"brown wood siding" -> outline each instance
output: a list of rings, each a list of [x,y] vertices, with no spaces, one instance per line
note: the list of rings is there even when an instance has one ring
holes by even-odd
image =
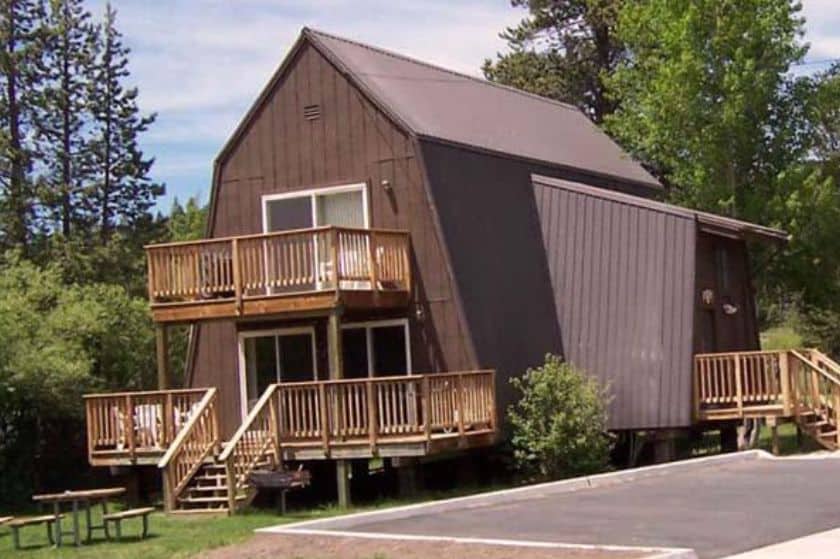
[[[638,429],[688,426],[691,421],[691,386],[694,267],[696,223],[692,218],[619,202],[535,182],[534,191],[566,359],[608,385],[613,398],[609,410],[610,429]]]
[[[501,416],[515,398],[509,379],[542,362],[546,353],[560,353],[562,349],[554,311],[552,291],[547,272],[536,209],[530,183],[530,174],[535,168],[520,160],[509,159],[432,142],[423,142],[422,149],[435,206],[449,253],[464,312],[480,366],[497,369],[498,410]]]
[[[368,184],[372,227],[405,229],[411,232],[416,300],[423,312],[419,320],[413,304],[409,312],[414,370],[420,372],[475,368],[466,343],[465,331],[456,306],[444,255],[437,235],[412,140],[377,109],[313,47],[304,43],[265,102],[258,108],[253,121],[219,166],[215,214],[211,227],[211,237],[255,233],[262,231],[261,195],[364,181]],[[222,423],[227,436],[239,425],[239,394],[237,364],[236,328],[232,323],[206,323],[199,326],[192,381],[195,386],[219,386],[222,403]],[[322,117],[310,122],[303,118],[304,105],[320,104]],[[383,179],[389,181],[390,191],[381,186]]]
[[[745,241],[699,232],[697,246],[697,272],[695,294],[696,311],[694,344],[695,352],[735,351],[756,349],[760,348],[754,297],[750,275],[747,247]],[[703,301],[703,290],[711,290],[712,300],[708,303]],[[738,310],[733,314],[728,314],[723,310],[726,303]]]

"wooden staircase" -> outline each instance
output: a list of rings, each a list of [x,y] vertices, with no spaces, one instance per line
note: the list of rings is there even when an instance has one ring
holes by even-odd
[[[176,514],[231,514],[249,505],[257,493],[248,481],[248,475],[256,469],[275,470],[281,467],[276,444],[276,432],[269,425],[272,397],[276,385],[268,389],[230,441],[221,444],[219,437],[215,388],[208,391],[207,397],[200,402],[187,425],[183,428],[158,465],[163,473],[165,509]]]
[[[798,349],[794,350],[760,351],[702,354],[695,356],[694,384],[695,400],[695,416],[698,421],[728,421],[747,418],[766,418],[793,421],[809,436],[826,449],[834,450],[840,447],[840,365],[817,349]]]

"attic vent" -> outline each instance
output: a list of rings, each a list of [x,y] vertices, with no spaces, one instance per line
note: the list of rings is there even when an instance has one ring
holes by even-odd
[[[321,106],[318,104],[313,104],[304,106],[303,111],[304,118],[307,120],[316,120],[320,118],[321,114]]]

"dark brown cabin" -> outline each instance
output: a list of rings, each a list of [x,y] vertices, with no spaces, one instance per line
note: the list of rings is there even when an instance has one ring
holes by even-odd
[[[166,324],[192,324],[186,391],[92,397],[88,408],[93,464],[150,461],[164,469],[169,508],[197,506],[193,482],[211,459],[222,464],[230,477],[215,498],[232,511],[249,498],[247,475],[256,465],[279,467],[287,460],[337,460],[340,496],[347,460],[386,457],[402,460],[494,444],[506,406],[514,400],[508,379],[542,362],[546,353],[557,353],[610,384],[613,397],[609,426],[614,430],[674,429],[693,423],[692,374],[695,353],[755,349],[758,343],[745,239],[784,240],[783,232],[655,202],[662,187],[576,108],[306,28],[216,160],[207,240],[148,247],[151,307],[158,329],[161,389],[168,388]],[[114,413],[135,425],[121,435]]]

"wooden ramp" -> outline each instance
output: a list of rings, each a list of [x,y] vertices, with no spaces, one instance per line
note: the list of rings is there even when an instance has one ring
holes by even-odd
[[[779,419],[793,421],[805,432],[825,448],[832,450],[840,449],[840,432],[838,428],[840,408],[840,365],[817,349],[782,350],[697,354],[694,361],[694,415],[698,422],[727,421],[748,418],[766,418],[772,421]]]

